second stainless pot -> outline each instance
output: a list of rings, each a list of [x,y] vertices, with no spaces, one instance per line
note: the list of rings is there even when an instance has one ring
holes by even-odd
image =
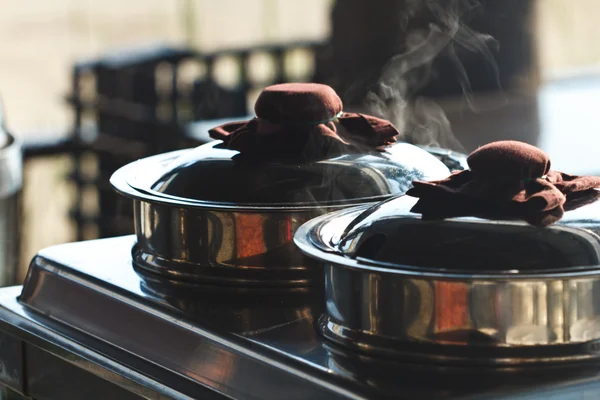
[[[409,211],[417,199],[401,196],[372,206],[362,206],[321,216],[302,226],[296,233],[295,241],[306,254],[325,264],[325,291],[326,313],[321,322],[322,333],[330,340],[347,348],[378,357],[425,360],[437,363],[460,363],[516,367],[529,364],[575,362],[600,359],[600,210],[598,202],[567,212],[559,224],[546,228],[538,228],[516,221],[490,221],[473,218],[459,218],[442,221],[424,221]]]

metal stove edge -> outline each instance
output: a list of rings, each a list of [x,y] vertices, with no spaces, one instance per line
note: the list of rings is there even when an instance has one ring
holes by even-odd
[[[98,343],[112,347],[119,362],[122,357],[137,358],[163,370],[174,378],[182,378],[198,388],[208,388],[227,397],[236,398],[279,398],[278,392],[290,392],[289,398],[365,398],[332,381],[326,368],[314,368],[299,357],[290,357],[273,348],[232,333],[203,327],[189,321],[160,298],[151,296],[141,290],[141,280],[129,265],[133,236],[63,245],[43,250],[32,262],[18,304],[38,321],[50,320],[60,327],[59,332],[70,339],[75,332],[93,340],[88,348],[96,349]],[[194,399],[196,391],[192,390],[181,394]],[[95,256],[93,262],[81,260],[91,253]],[[259,385],[264,380],[270,381],[269,385]],[[93,252],[88,251],[89,246],[96,247]],[[156,382],[165,385],[169,382]]]
[[[160,298],[151,296],[141,290],[141,278],[132,270],[130,254],[135,237],[130,236],[62,245],[43,250],[32,262],[24,287],[0,288],[0,343],[13,344],[12,351],[3,361],[4,371],[22,371],[14,374],[0,374],[2,383],[22,393],[31,391],[25,375],[28,367],[25,363],[36,361],[26,358],[18,359],[19,349],[26,354],[42,351],[103,381],[107,381],[135,398],[207,398],[215,397],[275,399],[286,393],[286,398],[381,398],[382,388],[368,378],[343,367],[319,336],[297,337],[308,321],[300,319],[284,326],[276,326],[248,336],[237,334],[195,321],[189,321]],[[496,384],[490,385],[487,390],[461,390],[453,392],[436,387],[441,375],[431,375],[431,387],[427,388],[427,372],[424,384],[412,386],[410,372],[406,373],[406,381],[384,391],[406,398],[437,393],[440,398],[538,398],[537,392],[548,398],[570,398],[566,395],[600,394],[600,371],[592,367],[570,379],[551,373],[534,388],[498,377]],[[5,358],[4,347],[0,345],[0,357]],[[355,361],[361,364],[366,361],[358,355]],[[408,366],[407,371],[420,368]]]

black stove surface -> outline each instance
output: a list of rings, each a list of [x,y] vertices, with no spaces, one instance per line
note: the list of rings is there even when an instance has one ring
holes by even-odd
[[[111,382],[147,398],[154,398],[149,392],[172,398],[207,398],[212,394],[239,399],[373,398],[426,399],[538,398],[553,399],[600,398],[600,366],[591,364],[570,367],[502,370],[437,367],[401,360],[375,360],[332,345],[320,336],[317,328],[322,309],[319,285],[311,290],[291,292],[247,292],[207,287],[181,287],[176,284],[140,277],[131,266],[131,248],[135,240],[133,236],[60,245],[44,250],[33,260],[23,292],[20,287],[0,289],[0,330],[41,347],[54,346],[63,349],[62,357],[78,367],[94,371],[88,364],[71,360],[86,359],[103,371]]]

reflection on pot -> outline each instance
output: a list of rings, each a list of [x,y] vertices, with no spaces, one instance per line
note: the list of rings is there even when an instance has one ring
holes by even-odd
[[[266,329],[303,319],[313,332],[314,310],[315,304],[319,304],[322,299],[320,288],[282,289],[250,289],[228,288],[195,284],[183,284],[179,282],[166,280],[161,277],[153,277],[144,273],[141,289],[146,293],[152,296],[157,296],[182,313],[189,319],[201,321],[212,326],[216,329],[246,335],[251,335]]]

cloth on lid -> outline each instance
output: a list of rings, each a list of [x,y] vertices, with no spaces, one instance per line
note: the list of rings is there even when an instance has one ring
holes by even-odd
[[[256,117],[251,120],[225,124],[212,129],[208,132],[212,138],[222,140],[227,148],[236,150],[243,154],[266,158],[315,160],[334,155],[374,150],[379,151],[394,143],[399,132],[389,121],[368,115],[343,112],[342,101],[332,88],[326,85],[311,83],[290,83],[270,86],[263,90],[256,101],[255,108]]]
[[[516,141],[500,141],[485,145],[472,152],[467,159],[469,170],[455,172],[446,179],[432,182],[414,181],[407,195],[420,198],[410,211],[421,214],[424,219],[439,219],[462,216],[472,216],[497,219],[521,219],[533,225],[544,226],[551,224],[561,219],[566,210],[588,202],[581,202],[582,197],[598,198],[595,188],[600,187],[600,177],[588,176],[577,176],[550,170],[551,163],[547,154],[532,145]]]

